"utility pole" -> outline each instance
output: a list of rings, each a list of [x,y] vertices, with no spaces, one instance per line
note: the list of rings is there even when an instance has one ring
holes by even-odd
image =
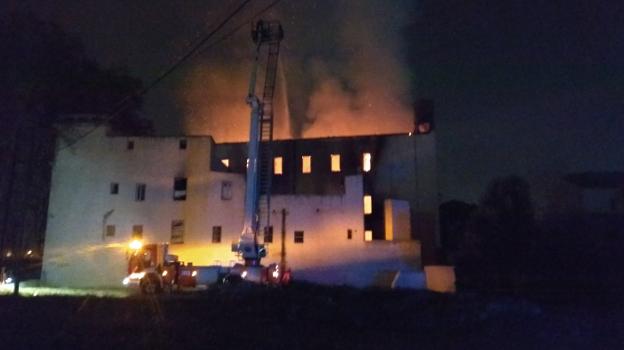
[[[286,263],[286,217],[288,213],[284,207],[281,211],[281,243],[280,264],[280,268],[284,271],[285,271]]]

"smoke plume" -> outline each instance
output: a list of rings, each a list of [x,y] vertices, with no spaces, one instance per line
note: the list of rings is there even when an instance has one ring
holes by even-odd
[[[410,11],[408,1],[368,1],[300,2],[281,7],[267,17],[281,20],[285,31],[285,35],[280,54],[281,59],[275,101],[275,138],[318,137],[409,132],[413,125],[410,96],[409,71],[403,61],[403,29]],[[247,32],[230,39],[236,43],[221,51],[227,58],[203,60],[190,70],[187,77],[178,88],[180,105],[185,106],[185,129],[188,134],[211,134],[218,142],[231,141],[243,141],[248,138],[249,108],[245,103],[251,65],[252,45]]]

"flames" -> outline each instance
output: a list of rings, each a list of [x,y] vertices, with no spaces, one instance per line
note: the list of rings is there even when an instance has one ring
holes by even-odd
[[[296,22],[284,24],[287,35],[283,43],[274,104],[275,117],[274,138],[278,139],[396,133],[410,132],[413,127],[413,117],[411,108],[409,71],[401,59],[401,31],[405,9],[388,5],[382,1],[369,0],[355,3],[349,2],[325,5],[345,16],[341,20],[309,30],[303,18]],[[246,36],[237,35],[235,40],[241,44],[236,50],[231,50],[231,56],[217,61],[207,60],[193,68],[179,90],[180,103],[186,108],[185,123],[186,132],[192,134],[211,134],[219,143],[248,140],[249,108],[244,102],[251,68],[249,42]],[[321,16],[328,9],[310,9]],[[320,50],[322,45],[332,46],[334,50]],[[323,23],[324,18],[317,18],[318,23]],[[318,36],[328,36],[319,42]],[[288,14],[282,13],[277,18],[283,17]]]

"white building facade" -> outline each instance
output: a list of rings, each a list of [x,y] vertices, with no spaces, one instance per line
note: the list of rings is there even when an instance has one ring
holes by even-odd
[[[145,243],[168,243],[170,253],[197,266],[230,265],[240,261],[230,248],[242,231],[245,181],[243,172],[233,170],[237,160],[223,157],[224,152],[241,146],[220,148],[210,136],[190,137],[130,137],[108,136],[105,128],[100,128],[70,147],[60,140],[53,170],[48,219],[44,248],[42,279],[50,285],[85,287],[118,287],[127,272],[128,244],[134,236],[140,236]],[[412,237],[418,222],[414,222],[412,213],[420,208],[438,208],[430,203],[422,205],[425,195],[418,197],[418,179],[432,179],[429,168],[421,177],[415,176],[414,183],[392,184],[397,175],[388,174],[386,183],[377,188],[393,187],[396,193],[406,192],[406,197],[377,194],[367,179],[367,170],[346,166],[335,168],[337,151],[328,151],[326,157],[320,154],[328,139],[309,140],[316,153],[311,156],[312,171],[305,173],[299,163],[288,166],[288,157],[278,177],[288,172],[301,172],[296,180],[284,181],[271,200],[271,236],[262,235],[269,252],[264,263],[279,262],[283,254],[294,279],[320,283],[365,286],[377,283],[383,276],[400,271],[412,272],[421,269],[419,240]],[[299,191],[296,187],[299,180],[304,181],[304,189],[314,187],[316,172],[324,170],[319,164],[326,161],[338,190]],[[390,160],[418,164],[412,157],[419,152],[407,150],[408,159],[401,159],[395,150],[404,144],[418,145],[407,136],[376,136],[393,145]],[[375,214],[381,222],[387,232],[372,232],[367,222]],[[381,172],[370,179],[380,183]],[[372,205],[364,198],[372,193],[373,197]],[[383,152],[378,151],[371,157],[383,157]],[[73,125],[79,131],[89,125]],[[428,188],[426,193],[436,193],[435,189]],[[293,159],[301,159],[301,154],[294,154]],[[359,142],[349,138],[340,141]]]

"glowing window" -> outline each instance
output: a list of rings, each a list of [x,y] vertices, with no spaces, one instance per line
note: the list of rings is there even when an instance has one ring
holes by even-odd
[[[334,172],[339,172],[341,171],[340,162],[340,155],[338,154],[331,154],[331,171]]]
[[[302,156],[302,173],[306,174],[311,173],[311,156],[307,155],[303,155],[305,156]]]
[[[277,175],[282,175],[283,173],[283,158],[281,157],[275,157],[274,160],[274,174]]]
[[[230,160],[226,158],[225,159],[221,159],[221,163],[227,168],[229,168],[230,164]]]
[[[371,169],[371,154],[369,153],[364,153],[363,156],[363,171],[365,172],[369,172]]]
[[[364,240],[367,241],[372,241],[373,239],[373,234],[372,230],[365,230],[364,235]]]
[[[364,198],[364,214],[371,214],[372,212],[372,197],[369,195],[365,195]]]

